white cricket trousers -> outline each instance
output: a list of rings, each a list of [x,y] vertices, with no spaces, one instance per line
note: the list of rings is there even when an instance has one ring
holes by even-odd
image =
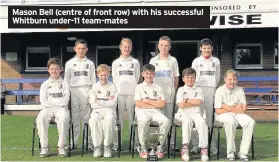
[[[43,108],[38,115],[36,119],[37,128],[38,130],[38,134],[40,139],[41,147],[47,147],[48,145],[48,134],[49,122],[50,122],[52,118],[54,118],[56,123],[57,123],[58,135],[59,137],[57,146],[60,148],[64,148],[66,144],[66,137],[68,133],[69,125],[69,112],[67,108]]]
[[[216,115],[216,121],[217,121],[224,124],[225,134],[226,132],[227,150],[227,156],[229,157],[233,155],[236,150],[235,141],[236,127],[237,129],[238,124],[241,126],[243,131],[242,138],[240,146],[240,152],[246,155],[247,155],[250,147],[253,131],[255,124],[255,120],[253,119],[249,116],[245,114],[226,113],[222,113],[224,114]]]
[[[151,122],[155,124],[155,123],[159,124],[159,141],[160,145],[164,145],[166,139],[171,126],[171,120],[168,119],[165,115],[160,112],[148,111],[140,110],[136,112],[136,113],[138,128],[138,132],[139,142],[141,146],[146,146],[145,141],[148,137],[146,135],[149,131],[149,126]]]
[[[215,87],[200,87],[202,90],[204,97],[204,104],[201,105],[200,108],[201,113],[204,118],[206,119],[207,123],[207,124],[210,128],[211,131],[213,119],[214,101],[214,97],[216,89]],[[197,147],[199,142],[197,141],[199,140],[197,131],[195,130],[197,129],[193,129],[192,136],[192,143],[194,147]],[[216,149],[216,137],[214,131],[213,133],[211,143],[211,147],[215,147]]]
[[[98,147],[102,145],[102,142],[104,146],[111,146],[111,145],[113,141],[114,132],[116,125],[116,115],[113,109],[105,108],[103,109],[99,109],[93,110],[93,111],[89,120],[89,124],[91,131],[92,139],[94,147]]]
[[[123,127],[124,115],[126,108],[128,113],[129,126],[129,130],[130,130],[132,122],[133,122],[134,111],[135,107],[134,102],[134,95],[119,95],[117,96],[118,102],[119,120],[119,121],[121,125],[121,144],[122,142]],[[118,146],[118,131],[116,130],[115,129],[114,136],[113,140],[114,146]],[[136,143],[138,140],[137,133],[135,133],[135,139]]]
[[[88,123],[90,116],[92,110],[89,103],[89,96],[90,86],[83,86],[81,87],[72,87],[70,88],[71,98],[72,118],[74,133],[74,144],[77,145],[80,134],[80,121],[82,121],[82,129],[84,125],[84,123]],[[89,148],[92,147],[91,135],[91,131],[89,130],[88,136],[89,136],[88,144]]]
[[[182,144],[189,144],[191,137],[193,125],[195,124],[195,127],[198,133],[199,141],[198,147],[203,148],[207,148],[208,144],[208,128],[207,124],[205,120],[201,115],[200,113],[186,113],[182,112],[184,113],[177,113],[175,116],[176,125],[177,124],[181,126],[182,126]]]

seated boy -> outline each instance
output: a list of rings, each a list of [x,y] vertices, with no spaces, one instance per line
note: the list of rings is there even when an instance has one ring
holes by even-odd
[[[93,110],[89,120],[89,124],[92,136],[92,140],[94,147],[94,152],[93,157],[101,157],[102,153],[102,144],[104,148],[103,156],[108,158],[112,156],[111,153],[111,146],[113,142],[113,137],[116,124],[116,117],[117,95],[117,89],[115,85],[108,80],[110,73],[110,69],[108,65],[102,64],[97,67],[97,74],[99,81],[93,85],[89,95],[90,97],[89,101]]]
[[[142,83],[136,86],[134,99],[136,105],[135,112],[136,118],[138,125],[138,130],[139,142],[141,146],[141,150],[140,155],[141,158],[147,158],[146,139],[146,134],[148,134],[149,125],[151,122],[155,122],[159,124],[159,144],[157,148],[157,158],[164,158],[164,153],[163,146],[171,125],[171,121],[161,112],[161,109],[164,108],[166,102],[163,93],[162,88],[158,85],[152,82],[154,78],[155,72],[155,68],[152,64],[147,64],[143,66],[142,75],[144,79]]]
[[[208,145],[208,128],[207,124],[205,120],[202,116],[200,111],[200,107],[204,100],[203,94],[201,88],[194,86],[195,81],[196,77],[196,71],[192,68],[185,68],[182,73],[182,79],[185,84],[184,86],[179,88],[177,93],[176,102],[178,107],[178,111],[175,115],[175,119],[177,124],[182,125],[182,142],[181,159],[184,161],[190,161],[188,146],[191,138],[191,134],[194,123],[199,136],[199,146],[201,149],[201,161],[208,161],[207,149]]]
[[[239,151],[238,156],[242,161],[247,161],[249,160],[247,156],[250,146],[254,128],[255,124],[255,120],[249,116],[245,114],[247,107],[245,94],[242,87],[237,87],[238,77],[239,73],[233,70],[229,70],[225,72],[224,78],[225,84],[217,89],[215,95],[215,111],[216,113],[215,118],[217,122],[223,123],[226,135],[227,147],[227,157],[229,161],[235,161],[235,156],[236,148],[235,141],[236,129],[239,124],[242,128],[243,132]]]
[[[69,89],[67,85],[60,76],[61,68],[61,61],[56,58],[51,58],[47,63],[49,75],[50,75],[49,79],[42,83],[40,90],[40,101],[42,109],[37,117],[36,122],[41,146],[41,150],[40,157],[45,157],[50,155],[49,151],[48,138],[48,130],[50,119],[54,118],[57,125],[59,139],[58,140],[58,156],[63,157],[67,156],[65,149],[66,139],[66,135],[68,131],[69,125],[69,113],[68,106],[70,95]]]

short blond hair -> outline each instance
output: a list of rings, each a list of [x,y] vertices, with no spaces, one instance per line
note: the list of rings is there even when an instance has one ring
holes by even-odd
[[[126,42],[132,45],[133,44],[131,40],[132,39],[126,38],[122,38],[120,44],[121,45],[125,42]]]
[[[103,71],[108,71],[106,72],[110,73],[110,67],[108,65],[104,64],[100,64],[97,68],[97,74],[98,74]]]
[[[233,74],[233,77],[234,75],[237,79],[240,75],[240,73],[239,72],[232,69],[230,69],[226,71],[224,75],[224,79],[225,78],[229,75],[227,74]]]
[[[159,41],[162,40],[168,41],[171,45],[171,39],[167,36],[163,36],[161,37],[160,37]]]

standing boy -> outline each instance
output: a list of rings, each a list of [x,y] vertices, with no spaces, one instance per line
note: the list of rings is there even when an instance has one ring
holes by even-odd
[[[196,81],[195,85],[201,88],[205,97],[204,99],[204,103],[201,107],[201,112],[206,118],[207,123],[211,128],[212,126],[213,112],[213,108],[214,96],[216,88],[220,80],[220,63],[219,59],[213,56],[212,55],[213,49],[212,42],[210,39],[206,38],[201,40],[200,45],[201,56],[195,59],[192,64],[192,68],[196,70],[197,75],[196,76]],[[190,152],[197,153],[198,151],[198,139],[197,132],[193,130],[193,148]],[[212,138],[211,151],[214,155],[215,154],[217,153],[215,136],[213,134]]]
[[[166,102],[165,99],[162,88],[157,84],[153,82],[155,74],[155,67],[150,64],[145,64],[142,69],[142,75],[144,79],[143,83],[136,86],[135,92],[135,96],[134,98],[136,106],[135,111],[138,128],[139,144],[140,142],[141,148],[140,157],[146,159],[147,155],[146,140],[150,123],[155,122],[159,124],[159,144],[157,148],[157,158],[164,158],[164,151],[163,147],[171,125],[171,121],[161,112],[161,109],[164,108]]]
[[[227,157],[229,161],[235,161],[235,155],[234,155],[236,151],[235,140],[236,129],[239,124],[243,131],[241,144],[240,145],[240,150],[237,156],[243,161],[249,161],[247,156],[251,142],[255,122],[256,121],[249,116],[245,114],[247,107],[245,94],[242,87],[236,86],[238,79],[238,73],[233,70],[228,70],[225,74],[224,78],[225,84],[216,90],[215,99],[215,104],[216,118],[215,116],[216,121],[223,123],[226,135],[227,147]]]
[[[69,128],[69,115],[68,106],[70,95],[69,89],[67,84],[63,80],[60,76],[61,68],[61,64],[60,60],[56,58],[53,58],[48,61],[47,65],[48,67],[48,71],[50,75],[49,79],[42,83],[40,90],[40,101],[42,109],[36,119],[36,121],[41,147],[40,157],[45,157],[50,155],[49,151],[48,134],[48,130],[50,119],[54,118],[57,124],[58,134],[59,139],[58,140],[58,156],[63,157],[67,156],[65,149],[66,139],[66,135]]]
[[[150,64],[154,65],[156,74],[154,80],[155,83],[162,87],[166,102],[164,109],[164,113],[169,120],[172,120],[173,115],[175,92],[178,87],[179,75],[179,71],[178,64],[176,58],[170,55],[169,52],[171,48],[171,41],[169,37],[167,36],[162,36],[159,40],[158,46],[159,52],[159,54],[150,60]],[[174,129],[171,134],[171,148],[173,148],[174,140]]]
[[[125,109],[127,109],[129,121],[129,128],[130,128],[133,121],[134,109],[134,98],[135,88],[139,80],[140,76],[140,65],[138,61],[139,60],[134,59],[130,54],[132,50],[132,41],[128,38],[123,38],[120,43],[119,47],[121,54],[119,58],[115,60],[112,64],[112,73],[113,83],[117,86],[118,92],[118,101],[119,119],[121,124],[121,128],[123,128],[123,121]],[[115,151],[117,150],[118,142],[117,129],[115,132],[114,141],[114,145],[113,150]],[[122,129],[121,131],[121,136],[122,134]],[[137,135],[136,138],[137,140]]]
[[[184,161],[189,161],[189,152],[188,148],[190,141],[193,127],[194,123],[196,128],[199,136],[199,148],[201,148],[201,161],[208,161],[208,154],[207,150],[208,142],[208,127],[205,120],[202,116],[200,110],[200,106],[203,104],[204,98],[201,88],[197,87],[194,85],[196,77],[196,71],[192,68],[185,68],[182,73],[182,80],[186,84],[178,89],[176,103],[179,108],[177,113],[176,113],[175,117],[177,124],[182,125],[182,142],[181,159]]]
[[[86,40],[81,39],[76,40],[74,49],[76,53],[76,56],[68,61],[67,62],[65,68],[65,80],[67,84],[69,84],[71,95],[72,117],[74,132],[74,146],[71,142],[71,147],[75,149],[77,145],[80,133],[80,120],[82,120],[82,126],[88,122],[90,116],[91,110],[89,103],[89,92],[92,85],[96,82],[95,67],[94,63],[85,56],[88,50],[87,44]],[[92,148],[92,142],[93,141],[89,140],[89,148]],[[89,132],[89,139],[91,139],[90,134]]]
[[[100,157],[102,154],[101,149],[103,145],[104,151],[103,156],[108,158],[111,157],[111,147],[113,140],[114,132],[116,124],[116,120],[117,92],[116,86],[108,80],[110,72],[110,67],[104,64],[100,64],[97,69],[97,73],[99,80],[98,82],[94,84],[90,92],[90,102],[92,110],[91,116],[89,120],[89,124],[91,131],[94,148],[94,152],[93,157]]]

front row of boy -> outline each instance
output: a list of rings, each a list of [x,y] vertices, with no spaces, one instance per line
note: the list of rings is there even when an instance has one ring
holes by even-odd
[[[57,125],[59,135],[58,146],[58,155],[62,157],[68,156],[65,150],[67,131],[69,127],[69,113],[68,106],[70,93],[67,85],[60,76],[61,67],[61,63],[59,59],[53,58],[48,61],[48,71],[50,75],[49,79],[41,85],[40,96],[40,100],[42,108],[36,120],[42,149],[40,155],[42,157],[50,156],[48,141],[48,128],[50,120],[54,118]],[[248,160],[247,155],[249,149],[255,121],[245,113],[246,109],[246,101],[244,92],[242,88],[236,86],[238,74],[234,71],[230,70],[226,72],[224,79],[226,84],[217,89],[215,97],[216,120],[224,124],[227,140],[227,158],[230,160],[235,160],[234,153],[236,151],[234,139],[237,125],[243,126],[243,136],[238,157],[243,160]],[[94,157],[111,157],[111,147],[113,143],[113,136],[116,124],[117,89],[115,85],[108,80],[110,73],[110,67],[104,64],[100,64],[97,69],[97,75],[100,80],[91,87],[89,102],[93,110],[90,116],[89,122],[94,148]],[[153,82],[155,74],[155,67],[149,63],[143,66],[142,74],[144,81],[136,86],[134,99],[136,107],[135,114],[138,126],[138,130],[139,142],[141,146],[140,157],[146,159],[148,155],[146,142],[150,123],[157,123],[159,127],[159,144],[157,148],[157,158],[164,158],[164,148],[165,142],[171,127],[171,121],[161,112],[166,103],[162,88]],[[201,148],[201,161],[208,161],[208,125],[202,116],[200,111],[200,107],[204,101],[204,97],[201,89],[195,86],[196,72],[193,68],[185,68],[182,73],[182,79],[185,85],[179,88],[176,97],[176,104],[179,108],[175,116],[175,123],[182,126],[182,140],[181,159],[184,161],[190,161],[188,146],[191,139],[191,133],[194,124],[199,136],[199,148]]]

